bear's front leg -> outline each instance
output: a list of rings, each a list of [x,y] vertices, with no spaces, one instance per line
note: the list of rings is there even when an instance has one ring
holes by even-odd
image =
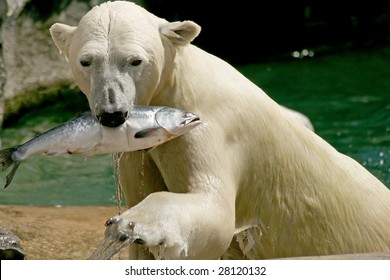
[[[199,127],[192,132],[159,146],[145,154],[143,159],[132,152],[121,159],[120,173],[122,187],[126,198],[127,207],[131,208],[118,217],[124,220],[120,224],[131,223],[131,239],[136,242],[145,244],[140,246],[130,242],[130,258],[142,259],[150,257],[144,250],[145,246],[153,253],[156,258],[177,259],[218,259],[228,248],[235,232],[235,211],[236,195],[238,183],[241,179],[241,165],[237,167],[237,159],[242,156],[241,146],[235,145],[231,137],[225,137],[224,131],[220,125],[211,125],[218,122],[205,121],[205,125]],[[210,139],[217,139],[217,144],[211,144]]]
[[[104,239],[91,258],[109,258],[127,244],[135,243],[147,246],[156,259],[218,259],[228,249],[234,233],[234,208],[225,201],[221,201],[221,196],[202,193],[190,193],[182,194],[166,192],[158,192],[151,194],[139,204],[129,209],[121,214],[110,219],[106,223],[107,227]]]

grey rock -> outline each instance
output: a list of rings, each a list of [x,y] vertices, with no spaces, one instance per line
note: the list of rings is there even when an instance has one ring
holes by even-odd
[[[22,260],[26,259],[26,255],[24,251],[21,246],[21,242],[18,236],[15,235],[11,230],[1,227],[0,228],[0,260]]]

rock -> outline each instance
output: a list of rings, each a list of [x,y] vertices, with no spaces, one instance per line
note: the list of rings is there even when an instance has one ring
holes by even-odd
[[[41,18],[34,16],[30,9],[35,2],[35,8],[39,5],[40,1],[16,0],[1,1],[0,8],[0,40],[1,44],[0,51],[0,126],[4,119],[20,111],[39,104],[49,96],[56,95],[62,87],[75,91],[79,91],[73,84],[73,79],[70,69],[65,60],[58,52],[50,36],[49,29],[54,22],[62,22],[73,25],[77,25],[80,19],[92,6],[104,1],[91,0],[82,2],[76,1],[63,0],[65,8],[57,14],[53,14]]]
[[[11,230],[1,227],[0,228],[0,260],[22,260],[26,259],[26,255],[24,251],[21,246],[21,243],[19,237],[14,234]]]

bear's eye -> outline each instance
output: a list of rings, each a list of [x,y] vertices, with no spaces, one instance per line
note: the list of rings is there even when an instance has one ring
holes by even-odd
[[[90,66],[91,65],[91,61],[89,60],[81,60],[80,62],[81,66],[86,67]]]
[[[134,59],[136,60],[132,60],[130,63],[131,66],[137,66],[141,64],[142,62],[142,60],[138,59]]]

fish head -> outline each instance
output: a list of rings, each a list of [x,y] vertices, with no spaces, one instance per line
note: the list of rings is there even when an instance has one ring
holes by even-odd
[[[172,83],[174,66],[177,49],[190,43],[200,33],[200,27],[194,23],[189,21],[171,23],[150,13],[143,8],[133,3],[122,1],[104,3],[91,9],[80,21],[78,26],[70,26],[65,24],[55,23],[50,29],[51,36],[57,47],[68,61],[77,85],[86,96],[91,110],[103,126],[116,127],[124,122],[133,104],[140,105],[149,105],[153,99],[162,92],[167,92],[166,85]]]
[[[196,114],[178,109],[174,108],[164,107],[156,113],[155,117],[157,124],[165,130],[171,135],[176,136],[183,134],[191,130],[197,126],[201,123],[200,118]]]

